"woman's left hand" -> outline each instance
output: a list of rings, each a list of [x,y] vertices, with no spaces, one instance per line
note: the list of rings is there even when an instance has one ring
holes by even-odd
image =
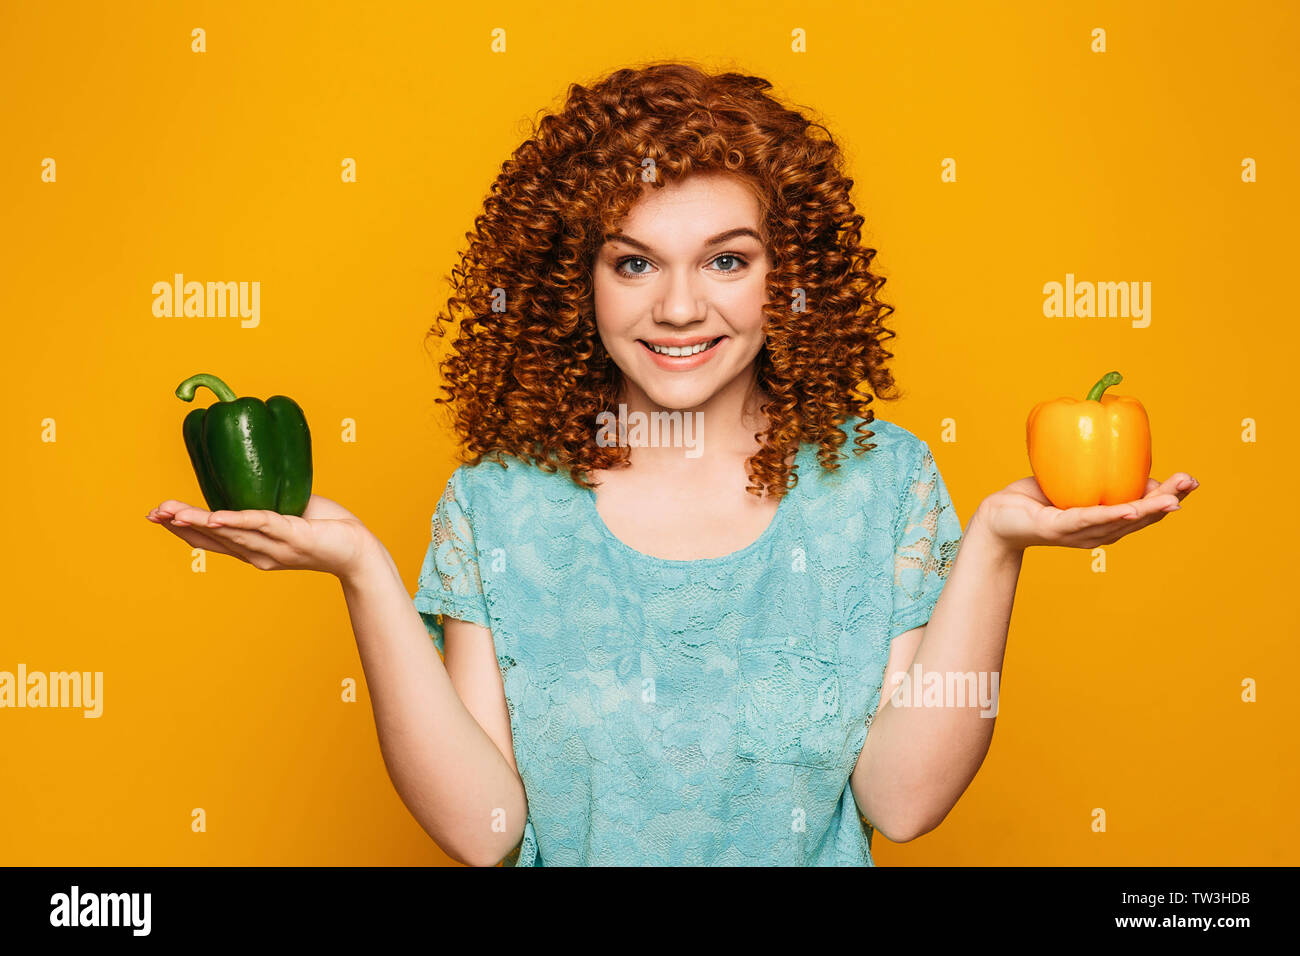
[[[1129,503],[1060,509],[1053,506],[1032,476],[1020,479],[986,498],[979,506],[971,524],[979,522],[1010,550],[1020,550],[1037,544],[1089,549],[1113,543],[1128,534],[1161,520],[1171,511],[1179,510],[1180,502],[1200,485],[1186,473],[1180,471],[1162,483],[1148,477],[1147,492],[1143,497]]]

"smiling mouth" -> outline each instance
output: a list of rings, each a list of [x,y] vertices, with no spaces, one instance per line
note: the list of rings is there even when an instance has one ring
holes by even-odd
[[[644,340],[637,340],[647,351],[661,356],[672,357],[688,357],[712,350],[726,337],[721,336],[709,342],[683,347],[674,347],[652,346]]]

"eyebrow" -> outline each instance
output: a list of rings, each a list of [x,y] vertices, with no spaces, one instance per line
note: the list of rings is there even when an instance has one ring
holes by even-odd
[[[723,232],[707,240],[704,244],[705,248],[724,243],[742,236],[749,236],[762,243],[762,238],[754,229],[747,227],[740,227]],[[606,241],[617,241],[647,252],[655,251],[648,245],[619,232],[606,235]]]

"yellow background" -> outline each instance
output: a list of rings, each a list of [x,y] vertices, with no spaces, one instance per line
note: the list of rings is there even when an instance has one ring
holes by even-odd
[[[1286,304],[1297,248],[1297,49],[1300,17],[1292,3],[977,3],[543,4],[497,1],[490,4],[6,3],[0,18],[3,383],[4,618],[0,669],[104,671],[104,717],[87,721],[78,710],[0,710],[0,862],[12,864],[415,864],[447,861],[402,805],[386,774],[338,581],[324,574],[260,571],[219,554],[195,575],[187,546],[143,515],[167,497],[202,502],[181,439],[176,383],[201,370],[222,375],[240,395],[290,394],[305,407],[315,438],[316,490],[358,513],[394,554],[413,594],[436,499],[455,463],[453,445],[432,405],[436,373],[421,338],[446,296],[445,277],[495,175],[539,111],[557,108],[568,84],[651,59],[678,56],[769,77],[786,100],[816,110],[842,141],[894,315],[896,370],[907,400],[874,409],[930,443],[965,524],[981,498],[1029,472],[1022,429],[1035,401],[1083,393],[1105,370],[1119,369],[1153,422],[1155,478],[1186,470],[1202,482],[1181,511],[1109,548],[1107,573],[1093,573],[1087,551],[1036,548],[1027,553],[1014,610],[997,729],[985,766],[941,828],[903,847],[875,838],[879,864],[1298,864],[1294,478],[1295,317]],[[154,318],[151,287],[178,272],[198,281],[261,281],[261,326],[244,330],[237,319]],[[1152,325],[1135,330],[1126,318],[1044,318],[1042,285],[1070,273],[1080,280],[1152,282]],[[342,158],[357,158],[358,183],[341,183]],[[207,53],[191,53],[191,28],[207,30]],[[1106,28],[1108,52],[1090,52],[1092,28]],[[357,704],[339,698],[346,677],[362,685]],[[1242,158],[1258,161],[1258,183],[1241,182]],[[207,832],[191,833],[191,808],[206,808]],[[956,159],[958,182],[940,182],[942,158]],[[357,420],[358,442],[339,441],[342,419]],[[57,160],[57,183],[40,182],[43,158]],[[790,52],[791,30],[807,31],[807,53]],[[1241,702],[1242,679],[1258,682],[1258,702]],[[507,30],[506,53],[489,50],[494,27]],[[40,441],[44,418],[57,420],[57,443]],[[1241,441],[1242,419],[1258,422],[1258,442]],[[1107,811],[1106,833],[1091,830],[1093,808]],[[958,441],[943,443],[940,423],[952,418]]]

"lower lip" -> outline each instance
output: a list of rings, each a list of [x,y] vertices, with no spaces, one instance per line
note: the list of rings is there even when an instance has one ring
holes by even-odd
[[[723,336],[720,341],[712,347],[701,352],[687,356],[672,356],[656,352],[640,341],[637,344],[651,359],[660,368],[671,371],[683,371],[695,369],[705,364],[725,346],[729,338]]]

